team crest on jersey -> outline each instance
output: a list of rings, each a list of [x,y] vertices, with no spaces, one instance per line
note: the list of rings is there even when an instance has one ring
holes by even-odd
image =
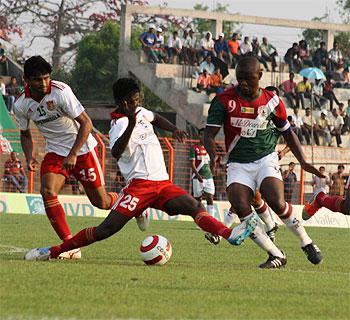
[[[229,113],[233,112],[236,108],[236,104],[235,100],[229,100],[228,103],[228,113]]]
[[[47,107],[48,110],[51,111],[55,109],[55,106],[54,101],[50,100],[51,101],[46,101]]]
[[[264,117],[268,116],[267,115],[267,110],[265,105],[261,106],[258,108],[258,114]]]

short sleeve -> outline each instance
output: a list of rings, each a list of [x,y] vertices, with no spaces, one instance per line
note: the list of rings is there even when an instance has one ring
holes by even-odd
[[[153,122],[155,118],[155,114],[153,112],[142,107],[140,109],[142,113],[142,116],[149,122]]]
[[[212,102],[209,109],[208,114],[207,122],[207,126],[220,127],[224,124],[225,116],[225,110],[223,105],[222,105],[217,97],[215,97]]]
[[[24,114],[20,108],[20,106],[17,101],[14,106],[14,112],[19,128],[21,131],[25,131],[29,129],[29,118]]]
[[[290,129],[290,125],[288,121],[287,120],[287,116],[286,109],[281,99],[276,96],[279,100],[279,104],[277,106],[274,111],[274,116],[273,114],[272,120],[277,129],[281,132],[286,132]]]
[[[74,119],[75,118],[79,116],[85,109],[84,108],[73,92],[69,86],[67,86],[62,92],[60,96],[60,106],[65,113],[70,117]]]
[[[111,128],[109,132],[110,146],[111,150],[112,149],[115,143],[122,135],[125,131],[128,125],[129,121],[127,117],[123,117],[118,119],[113,119],[111,122]]]

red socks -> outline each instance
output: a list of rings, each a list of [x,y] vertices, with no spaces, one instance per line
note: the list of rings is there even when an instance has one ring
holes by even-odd
[[[71,250],[86,246],[96,241],[95,236],[95,231],[96,227],[90,227],[92,228],[87,228],[82,230],[75,235],[75,236],[61,244],[62,245],[55,246],[50,248],[51,253],[50,256],[52,258],[56,258],[62,253]]]
[[[210,215],[208,212],[204,211],[198,211],[194,216],[194,220],[197,225],[202,229],[207,232],[208,232],[221,236],[226,239],[228,239],[231,234],[232,230]]]
[[[44,197],[43,198],[46,214],[52,226],[57,234],[61,240],[65,241],[71,238],[72,237],[69,226],[68,225],[66,220],[66,216],[64,210],[62,206],[59,202],[57,196],[48,196]]]
[[[109,207],[109,209],[113,209],[112,208],[114,204],[118,198],[119,197],[118,193],[113,192],[109,192],[107,193],[111,200]]]
[[[334,212],[341,212],[343,204],[345,201],[345,199],[343,197],[339,196],[330,196],[322,192],[321,192],[317,195],[316,199],[317,203],[322,207],[328,208],[330,210]]]

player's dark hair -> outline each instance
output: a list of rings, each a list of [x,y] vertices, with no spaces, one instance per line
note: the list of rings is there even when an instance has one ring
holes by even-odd
[[[130,78],[119,78],[113,85],[113,96],[116,103],[117,104],[124,100],[125,100],[131,97],[134,93],[139,92],[140,92],[140,89],[137,83],[134,79]]]
[[[260,66],[260,62],[258,58],[255,53],[251,52],[250,52],[245,55],[245,56],[240,59],[236,67],[236,72],[237,74],[237,69],[243,68],[243,69],[250,65],[254,63],[258,63]]]
[[[52,70],[52,67],[43,57],[39,56],[33,56],[31,57],[25,61],[24,68],[24,73],[25,77],[30,78],[36,76],[47,74],[51,74]]]

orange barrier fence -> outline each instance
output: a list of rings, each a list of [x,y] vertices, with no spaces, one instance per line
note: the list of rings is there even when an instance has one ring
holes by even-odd
[[[170,179],[175,183],[190,193],[192,192],[191,165],[189,158],[190,147],[199,142],[196,140],[188,140],[184,145],[172,139],[168,138],[159,138],[161,146],[163,150],[165,162],[168,169]],[[311,174],[303,172],[298,164],[293,157],[289,154],[284,160],[281,165],[281,172],[287,170],[289,161],[294,161],[296,164],[295,171],[297,181],[284,183],[284,192],[287,199],[296,204],[302,204],[312,194],[313,190],[311,183],[312,179]],[[98,154],[104,174],[107,191],[114,191],[119,192],[124,185],[124,181],[119,172],[116,159],[112,157],[108,143],[108,138],[98,134],[94,134],[98,142]],[[218,141],[217,146],[217,159],[214,172],[214,180],[216,188],[215,200],[227,200],[226,193],[226,166],[222,161],[224,154],[224,146],[223,141]],[[314,164],[316,167],[325,164],[327,175],[330,171],[335,173],[338,163],[344,163],[346,167],[346,172],[349,172],[350,162],[350,157],[345,158],[336,154],[331,147],[324,153],[330,156]],[[36,157],[39,163],[42,161],[45,154],[45,142],[38,130],[32,128],[32,135],[35,142],[35,151]],[[40,193],[40,169],[35,172],[28,172],[28,193]],[[63,194],[84,194],[83,189],[73,176],[66,180],[65,186],[61,192]],[[0,184],[0,191],[16,191],[10,188],[7,182],[3,178],[3,183]],[[0,168],[4,168],[4,163],[10,156],[5,154],[0,154]],[[25,167],[25,160],[23,154],[19,154],[19,158]],[[306,146],[304,149],[309,159],[311,159],[309,150]],[[320,160],[320,146],[315,152]],[[342,155],[346,153],[339,153]]]

